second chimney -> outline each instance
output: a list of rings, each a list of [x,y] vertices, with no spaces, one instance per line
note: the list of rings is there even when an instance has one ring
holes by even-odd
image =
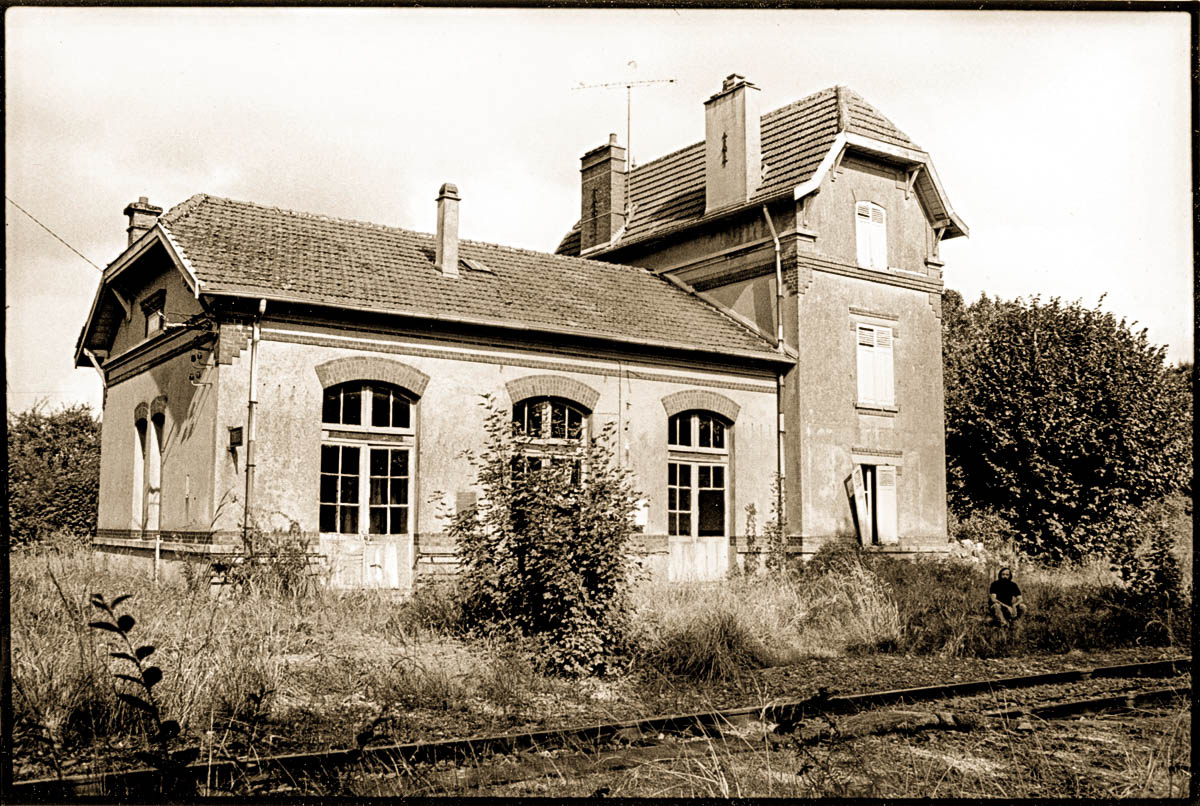
[[[459,212],[459,197],[456,185],[449,183],[444,183],[439,190],[437,201],[437,221],[435,267],[445,276],[459,276],[459,251],[458,234]]]
[[[586,153],[581,159],[581,252],[591,248],[609,243],[625,223],[626,177],[626,148],[617,145],[617,134],[610,134],[609,142]]]
[[[706,154],[705,164],[706,212],[746,202],[759,186],[762,177],[760,116],[758,110],[758,88],[738,74],[732,74],[724,80],[722,90],[705,102]]]
[[[163,211],[161,207],[149,204],[148,197],[142,195],[137,202],[129,203],[122,213],[128,217],[129,223],[127,228],[128,238],[127,245],[131,245],[152,228]]]

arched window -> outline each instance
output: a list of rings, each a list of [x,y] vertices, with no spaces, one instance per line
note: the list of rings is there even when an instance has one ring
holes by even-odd
[[[415,447],[414,398],[404,389],[393,384],[371,381],[350,381],[325,388],[322,408],[323,433],[320,468],[319,529],[324,533],[367,535],[410,534],[412,529],[412,472]]]
[[[691,410],[675,414],[668,419],[668,531],[670,535],[701,537],[727,535],[727,505],[730,422],[713,411]]]
[[[888,265],[887,260],[886,215],[884,208],[872,202],[861,201],[856,203],[856,227],[857,259],[858,265],[878,269],[886,269]]]
[[[582,468],[578,457],[579,449],[586,437],[589,414],[581,405],[563,398],[545,396],[528,398],[513,404],[513,431],[518,440],[520,455],[514,462],[514,470],[540,469],[548,464],[571,468],[573,482],[578,482]]]

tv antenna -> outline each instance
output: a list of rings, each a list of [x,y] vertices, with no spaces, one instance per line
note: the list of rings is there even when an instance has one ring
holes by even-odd
[[[626,106],[627,130],[626,145],[629,158],[628,167],[630,171],[634,166],[631,142],[631,91],[633,87],[655,84],[668,83],[675,83],[675,78],[668,79],[634,80],[596,84],[585,84],[580,82],[578,86],[570,88],[574,90],[601,88],[611,88],[624,87],[626,91]],[[637,65],[631,62],[634,67]]]

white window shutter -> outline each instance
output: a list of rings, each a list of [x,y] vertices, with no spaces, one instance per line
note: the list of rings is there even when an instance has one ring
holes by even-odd
[[[873,539],[871,518],[867,502],[867,498],[862,469],[861,465],[855,465],[847,486],[855,512],[855,517],[861,545],[870,545]]]
[[[884,210],[876,205],[871,205],[870,214],[870,236],[871,266],[880,269],[886,269],[888,265],[887,255],[886,223]]]
[[[855,215],[857,250],[857,263],[862,266],[872,266],[872,248],[871,205],[867,202],[857,202]]]
[[[889,465],[879,465],[875,467],[876,490],[876,496],[875,505],[879,544],[896,544],[898,540],[897,515],[897,482],[896,467]]]
[[[881,405],[891,406],[895,405],[894,384],[894,363],[893,340],[891,328],[875,328],[875,335],[876,340],[874,354],[874,384],[875,402]]]
[[[875,338],[875,329],[860,325],[857,328],[857,369],[858,403],[876,403]]]

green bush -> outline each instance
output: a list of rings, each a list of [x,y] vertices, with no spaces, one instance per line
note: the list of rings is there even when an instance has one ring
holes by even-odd
[[[17,545],[41,540],[56,533],[78,536],[93,536],[96,530],[100,456],[100,424],[86,405],[78,404],[47,414],[36,406],[26,411],[8,416],[8,496],[10,540]]]
[[[482,456],[471,457],[483,495],[478,504],[457,514],[449,530],[457,544],[466,615],[484,633],[514,633],[533,639],[539,648],[538,659],[547,671],[569,675],[605,673],[630,652],[630,560],[626,545],[632,531],[636,497],[626,471],[615,467],[612,426],[553,457],[541,456],[541,468],[528,461],[536,447],[516,431],[508,413],[485,395],[487,446]]]

